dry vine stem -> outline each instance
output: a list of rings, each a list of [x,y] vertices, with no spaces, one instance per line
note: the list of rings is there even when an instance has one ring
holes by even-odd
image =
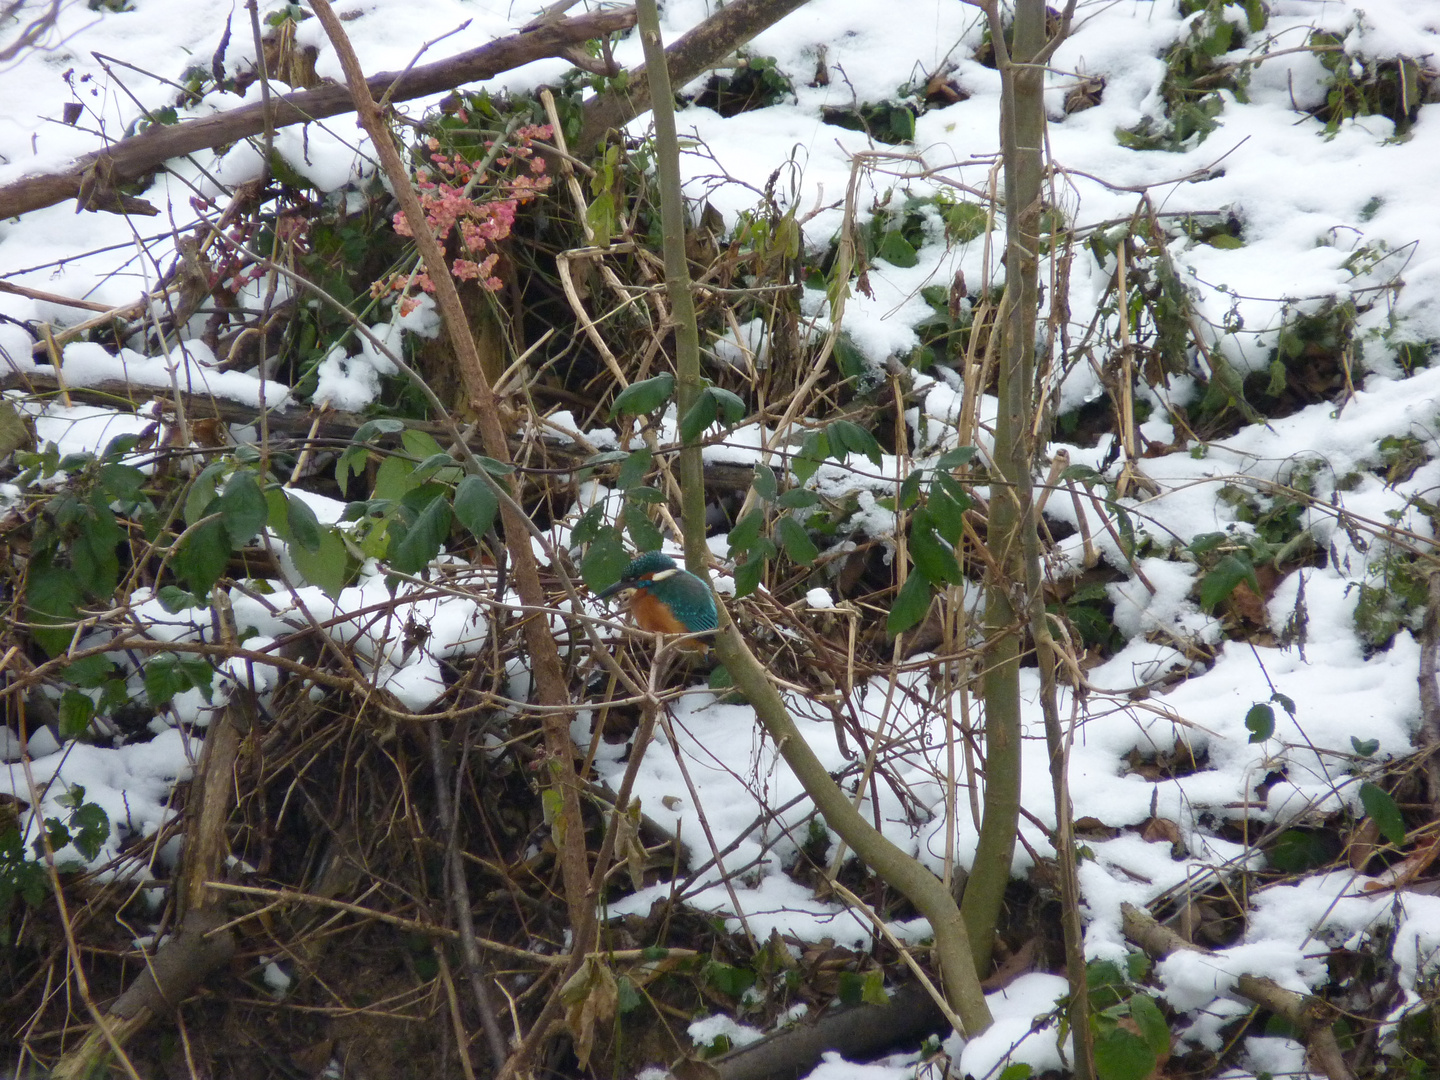
[[[485,452],[500,462],[509,462],[509,447],[493,391],[487,379],[444,254],[430,228],[407,169],[398,152],[338,17],[326,0],[315,0],[313,7],[340,56],[361,122],[369,133],[407,219],[412,223],[415,241],[435,287],[437,301],[460,366],[461,378],[476,412]],[[595,907],[589,896],[589,870],[569,726],[569,694],[557,647],[546,620],[531,618],[523,621],[523,631],[541,704],[560,708],[542,714],[542,729],[562,801],[563,843],[560,862],[573,936],[572,954],[579,959],[588,951],[596,929]],[[524,514],[513,502],[505,501],[500,508],[517,590],[526,606],[544,607],[545,600]]]

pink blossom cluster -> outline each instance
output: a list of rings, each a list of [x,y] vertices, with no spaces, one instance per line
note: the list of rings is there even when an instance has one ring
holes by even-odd
[[[501,242],[510,235],[519,206],[537,197],[551,185],[543,159],[534,154],[532,142],[550,138],[552,131],[550,125],[526,125],[513,132],[515,144],[494,157],[495,172],[476,176],[474,163],[459,155],[442,153],[440,141],[432,136],[426,143],[428,166],[416,172],[416,183],[428,225],[441,245],[446,243],[453,233],[458,251],[451,268],[456,279],[476,281],[488,291],[498,291],[505,284],[495,272]],[[377,283],[372,292],[402,291],[406,283],[397,276],[386,283]],[[414,235],[402,210],[394,215],[394,227],[401,236]],[[428,273],[421,272],[415,279],[422,289],[432,293],[435,287]],[[401,298],[402,315],[412,309],[418,301],[409,296]],[[471,194],[483,185],[484,196],[477,198]],[[487,151],[493,148],[493,142],[484,143]],[[505,175],[513,167],[516,175]]]

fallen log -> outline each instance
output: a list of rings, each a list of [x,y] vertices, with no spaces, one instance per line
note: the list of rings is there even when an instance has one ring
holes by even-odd
[[[1267,977],[1242,973],[1238,978],[1232,992],[1285,1019],[1294,1030],[1296,1039],[1306,1045],[1308,1064],[1331,1080],[1356,1080],[1340,1048],[1333,1025],[1342,1012],[1319,997],[1286,989]],[[1122,905],[1123,926],[1126,937],[1155,959],[1162,959],[1176,952],[1186,951],[1207,954],[1211,951],[1186,940],[1171,929],[1159,923],[1147,912],[1127,903]]]
[[[883,1005],[863,1005],[829,1011],[813,1022],[797,1024],[710,1060],[685,1059],[672,1065],[670,1072],[680,1080],[795,1080],[811,1072],[826,1052],[834,1051],[851,1061],[872,1059],[894,1048],[912,1049],[928,1036],[950,1032],[949,1022],[924,989],[908,984],[892,992],[889,1002]]]
[[[353,111],[354,106],[347,86],[330,85],[270,98],[269,106],[261,102],[175,125],[157,126],[79,158],[64,172],[27,177],[0,188],[0,220],[83,196],[80,208],[118,210],[124,205],[115,187],[141,179],[175,157],[234,142],[272,129],[317,120]],[[562,21],[532,26],[451,58],[398,73],[382,73],[367,79],[372,95],[394,101],[408,100],[450,90],[469,82],[480,81],[539,59],[555,56],[570,58],[575,45],[634,26],[634,9],[597,12]]]

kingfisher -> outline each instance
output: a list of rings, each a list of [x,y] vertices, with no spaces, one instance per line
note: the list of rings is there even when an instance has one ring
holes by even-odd
[[[718,624],[717,609],[710,586],[700,578],[677,565],[672,558],[659,551],[650,551],[639,556],[626,566],[618,583],[597,594],[601,600],[621,592],[628,594],[630,611],[637,625],[644,630],[668,634],[697,634],[715,630]],[[701,653],[709,651],[705,640],[690,638],[680,643],[682,648]]]

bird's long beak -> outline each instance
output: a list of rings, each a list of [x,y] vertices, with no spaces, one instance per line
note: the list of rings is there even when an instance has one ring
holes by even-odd
[[[597,599],[605,599],[617,594],[635,587],[635,582],[630,579],[623,579],[597,594]]]

